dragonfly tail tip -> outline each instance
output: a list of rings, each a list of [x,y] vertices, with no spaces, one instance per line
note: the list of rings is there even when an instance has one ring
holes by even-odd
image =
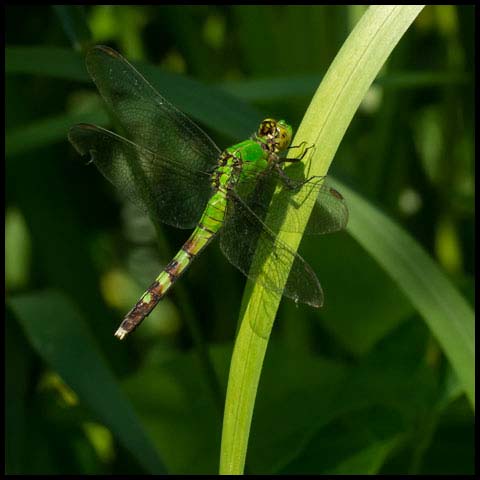
[[[121,327],[119,327],[115,333],[114,336],[118,338],[119,340],[123,340],[126,336],[128,333],[129,332]]]

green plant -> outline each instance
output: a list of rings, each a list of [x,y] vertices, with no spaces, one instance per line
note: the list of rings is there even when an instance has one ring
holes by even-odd
[[[83,53],[93,43],[109,44],[133,61],[164,95],[202,125],[222,147],[248,136],[263,117],[283,117],[298,126],[295,144],[303,140],[314,146],[309,175],[331,173],[351,212],[347,233],[302,240],[301,250],[319,276],[325,292],[325,306],[319,311],[266,297],[259,285],[247,285],[229,384],[221,470],[241,472],[248,442],[247,473],[471,473],[473,469],[473,204],[473,10],[467,6],[429,6],[423,9],[364,96],[392,44],[381,39],[397,40],[409,22],[401,14],[420,7],[373,7],[365,17],[363,6],[288,7],[260,6],[216,7],[92,6],[84,9],[60,6],[50,9],[7,8],[6,114],[6,264],[7,308],[6,331],[6,472],[11,473],[217,473],[222,423],[216,388],[226,389],[242,283],[213,248],[182,281],[185,294],[173,291],[127,343],[119,346],[112,334],[119,320],[185,237],[161,227],[162,246],[157,248],[155,231],[136,213],[114,199],[112,190],[93,168],[84,165],[65,140],[69,126],[85,121],[113,128],[85,72]],[[322,76],[361,17],[361,26],[374,12],[398,14],[388,35],[379,34],[363,57],[336,58],[308,112],[304,111]],[[206,368],[197,361],[205,346],[208,351]],[[222,296],[205,286],[221,281]],[[283,238],[296,248],[301,239],[293,235]],[[344,64],[345,72],[332,82],[332,73]],[[182,321],[188,318],[194,339]]]

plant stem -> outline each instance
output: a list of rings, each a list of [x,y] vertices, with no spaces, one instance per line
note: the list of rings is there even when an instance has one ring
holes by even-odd
[[[293,142],[296,146],[305,141],[307,145],[317,146],[309,159],[309,176],[326,174],[346,130],[365,94],[392,50],[424,6],[390,6],[374,5],[367,10],[347,39],[329,69],[310,104]],[[257,389],[268,341],[280,300],[280,296],[263,288],[259,280],[255,285],[248,284],[242,303],[241,325],[237,337],[231,362],[225,407],[220,460],[220,474],[243,474],[251,422]],[[302,234],[279,232],[279,238],[294,250],[298,249]],[[308,206],[297,210],[295,217],[298,225],[299,212],[303,216],[305,228],[311,212]],[[265,261],[263,275],[268,275],[269,266],[274,264],[272,256]],[[288,210],[293,207],[288,204],[285,220],[287,227],[289,220]],[[280,207],[272,205],[270,210]]]

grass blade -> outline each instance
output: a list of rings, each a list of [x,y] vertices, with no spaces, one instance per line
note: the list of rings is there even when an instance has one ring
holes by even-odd
[[[85,7],[80,5],[53,5],[52,7],[56,14],[66,34],[69,38],[75,50],[80,51],[91,42],[92,37],[86,18],[85,11]]]
[[[5,137],[6,141],[6,150],[9,155],[15,155],[23,153],[49,145],[58,142],[66,141],[68,131],[71,126],[77,123],[93,123],[101,126],[105,126],[109,125],[110,121],[104,109],[99,108],[94,111],[73,114],[64,114],[53,117],[44,118],[35,122],[8,130]]]
[[[223,90],[237,97],[249,102],[262,101],[283,101],[287,98],[293,98],[313,95],[322,75],[318,74],[293,75],[281,77],[265,77],[235,81],[225,81],[218,85]],[[463,72],[453,73],[447,73],[443,71],[421,71],[407,72],[396,71],[376,78],[373,84],[392,89],[411,89],[430,88],[452,85],[467,85],[473,80]]]
[[[120,389],[82,318],[66,297],[55,291],[46,291],[39,293],[14,296],[8,302],[24,330],[27,337],[37,352],[63,379],[91,409],[98,417],[117,437],[124,447],[134,455],[141,466],[149,473],[165,473],[166,470],[155,449],[128,400]]]
[[[366,12],[348,38],[329,69],[315,95],[294,140],[296,146],[305,140],[308,145],[322,146],[312,154],[310,175],[325,175],[343,136],[361,101],[390,53],[424,6],[372,6]],[[269,336],[281,297],[263,289],[260,283],[248,286],[244,297],[241,322],[231,362],[224,418],[220,464],[220,474],[241,474],[244,468],[251,421],[259,379]],[[302,235],[282,234],[278,236],[293,248],[297,249]],[[311,211],[303,210],[305,226]],[[268,264],[275,259],[266,259],[265,270],[268,274]],[[285,220],[288,226],[288,210]],[[250,325],[256,325],[255,332]]]
[[[344,185],[338,182],[333,182],[345,196],[349,205],[350,217],[347,230],[388,273],[397,283],[421,315],[439,342],[461,382],[473,409],[474,407],[475,371],[474,320],[474,313],[464,298],[458,293],[445,275],[418,243],[401,228],[361,197]]]

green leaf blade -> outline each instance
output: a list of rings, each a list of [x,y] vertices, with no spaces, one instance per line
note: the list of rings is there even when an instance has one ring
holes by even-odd
[[[165,473],[166,470],[151,441],[146,434],[128,400],[120,389],[87,327],[82,318],[67,298],[55,291],[45,291],[40,293],[19,295],[8,300],[11,306],[32,345],[46,363],[50,365],[92,410],[105,425],[109,427],[119,440],[136,458],[145,470],[151,473]]]
[[[347,230],[389,274],[397,283],[421,315],[441,345],[460,380],[473,408],[474,404],[475,373],[474,320],[473,311],[466,301],[456,290],[446,276],[424,250],[401,228],[347,187],[339,182],[335,182],[347,199],[350,207],[350,219]]]
[[[365,94],[394,47],[424,6],[372,6],[367,10],[346,41],[327,72],[310,105],[292,143],[297,145],[304,141],[317,147],[311,158],[310,175],[325,176],[344,134]],[[246,289],[242,305],[241,324],[232,358],[224,419],[220,465],[220,474],[242,474],[244,466],[250,426],[258,383],[269,336],[280,301],[280,295],[266,290],[258,282]],[[298,249],[302,235],[282,233],[278,236],[294,250]],[[306,227],[312,206],[296,210],[302,212]],[[265,262],[265,274],[268,274],[268,265],[275,260],[271,258]],[[287,210],[285,231],[289,231]],[[273,204],[270,208],[282,208]],[[250,326],[255,325],[255,333]],[[264,332],[260,336],[256,331]]]

